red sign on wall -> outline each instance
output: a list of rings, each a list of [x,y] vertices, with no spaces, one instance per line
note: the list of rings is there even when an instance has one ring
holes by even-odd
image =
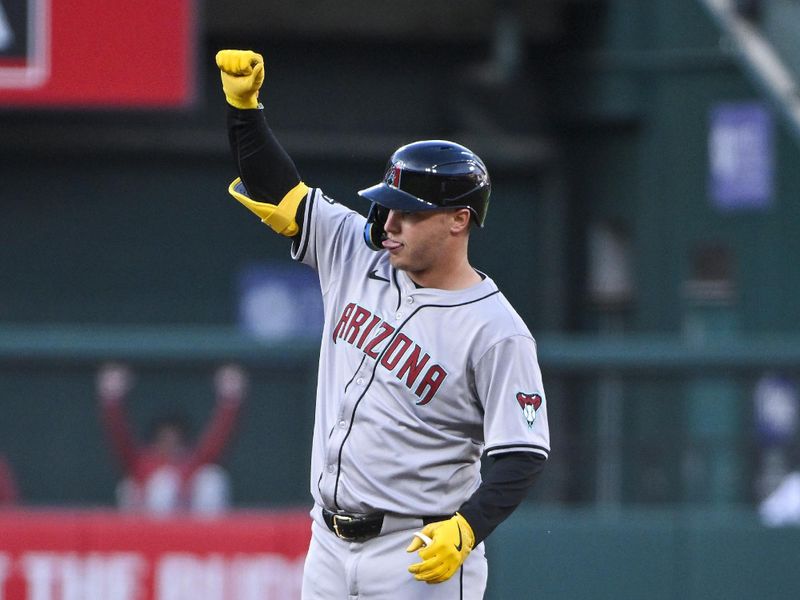
[[[306,512],[278,513],[236,513],[220,518],[177,518],[163,519],[121,515],[103,512],[30,512],[0,511],[0,597],[4,600],[64,600],[87,599],[120,600],[292,600],[300,598],[303,565],[310,538],[310,518]]]
[[[50,0],[0,0],[0,106],[30,107],[167,108],[187,105],[194,98],[195,14],[193,0],[139,0],[135,2],[121,2],[117,0],[72,0],[65,2]]]

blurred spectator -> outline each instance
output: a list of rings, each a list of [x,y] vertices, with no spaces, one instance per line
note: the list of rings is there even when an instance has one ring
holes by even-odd
[[[800,473],[797,466],[797,445],[800,440],[800,392],[794,379],[778,373],[766,373],[757,380],[754,392],[754,419],[761,460],[757,477],[757,496],[759,500],[759,512],[762,522],[768,526],[800,525]]]
[[[762,501],[759,507],[759,513],[763,523],[768,526],[773,527],[792,525],[800,525],[800,472],[795,471],[790,473],[783,479],[778,487]]]
[[[19,494],[14,475],[10,465],[2,454],[0,454],[0,507],[9,506],[17,504],[19,500]]]
[[[124,468],[126,476],[117,488],[117,501],[121,509],[162,515],[177,512],[190,512],[196,514],[217,514],[227,509],[230,503],[230,485],[227,473],[217,463],[233,432],[246,390],[246,375],[236,366],[224,366],[215,373],[216,408],[212,419],[195,446],[189,445],[188,428],[184,419],[179,416],[161,416],[155,420],[149,443],[143,446],[136,440],[128,424],[124,403],[132,381],[131,373],[127,368],[117,365],[110,365],[101,369],[97,378],[97,391],[104,425]]]

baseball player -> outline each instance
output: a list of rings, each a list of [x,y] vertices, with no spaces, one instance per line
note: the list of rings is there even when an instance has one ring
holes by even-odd
[[[324,301],[325,321],[321,345],[311,467],[312,538],[305,565],[302,596],[306,599],[480,599],[486,587],[487,566],[482,542],[521,502],[550,452],[546,404],[534,338],[492,280],[469,264],[467,252],[471,231],[484,225],[490,193],[490,179],[483,161],[467,148],[448,141],[430,140],[405,145],[392,155],[382,182],[358,193],[371,203],[367,219],[303,183],[294,164],[270,131],[257,96],[264,79],[264,59],[253,51],[223,50],[216,57],[229,110],[229,138],[240,176],[229,187],[230,193],[276,232],[291,239],[291,257],[317,270]],[[480,473],[480,458],[490,456],[483,480]]]

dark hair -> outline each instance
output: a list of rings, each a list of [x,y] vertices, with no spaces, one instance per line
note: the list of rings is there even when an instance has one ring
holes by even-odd
[[[190,433],[190,425],[188,420],[185,415],[177,413],[171,413],[164,415],[159,415],[151,420],[148,430],[148,439],[154,441],[159,432],[165,429],[175,429],[186,440]]]

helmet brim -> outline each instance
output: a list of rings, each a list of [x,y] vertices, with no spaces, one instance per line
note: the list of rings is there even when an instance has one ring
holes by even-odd
[[[392,210],[396,210],[413,212],[434,210],[443,208],[443,207],[426,201],[404,191],[391,186],[384,182],[359,191],[358,195],[370,201]]]

